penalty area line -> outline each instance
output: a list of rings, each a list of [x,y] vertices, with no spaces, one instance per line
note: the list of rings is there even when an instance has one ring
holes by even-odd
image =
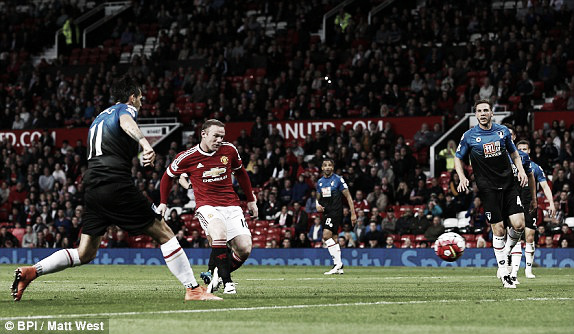
[[[273,306],[247,307],[212,309],[195,309],[133,312],[116,312],[100,313],[78,314],[43,315],[31,316],[9,317],[0,317],[0,321],[26,320],[45,319],[80,318],[107,317],[119,317],[128,316],[151,315],[181,314],[198,313],[224,312],[243,311],[277,310],[286,309],[301,309],[323,307],[338,307],[361,306],[384,305],[399,305],[443,303],[462,302],[489,302],[534,301],[557,301],[574,300],[574,298],[567,297],[559,298],[536,298],[520,298],[497,300],[490,299],[476,300],[466,300],[462,299],[458,300],[433,300],[427,301],[423,300],[401,301],[358,302],[354,303],[322,304],[296,305]]]

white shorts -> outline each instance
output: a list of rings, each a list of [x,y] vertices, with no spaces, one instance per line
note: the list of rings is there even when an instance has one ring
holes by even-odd
[[[239,235],[247,235],[252,236],[244,217],[243,210],[238,206],[219,206],[217,207],[205,205],[196,210],[196,216],[199,220],[202,227],[206,234],[209,235],[208,232],[207,227],[212,220],[217,218],[222,220],[225,224],[227,228],[227,242]]]

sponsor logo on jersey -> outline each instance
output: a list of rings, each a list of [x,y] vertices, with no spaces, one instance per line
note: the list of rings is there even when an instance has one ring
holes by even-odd
[[[491,212],[487,212],[485,213],[489,222],[490,220],[491,222]]]
[[[197,168],[202,168],[205,166],[201,163],[198,163]]]
[[[223,180],[227,179],[228,175],[222,175],[226,173],[226,168],[224,167],[215,167],[213,168],[212,168],[208,171],[204,171],[202,176],[203,178],[203,182],[207,182],[209,183]]]
[[[222,164],[223,163],[225,165],[227,165],[229,161],[228,157],[226,156],[222,156],[220,160]]]
[[[501,151],[501,145],[499,141],[495,141],[497,142],[484,143],[483,145],[483,149],[485,158],[500,156],[502,152]]]
[[[476,142],[480,143],[481,141],[481,137],[477,137],[476,140]]]

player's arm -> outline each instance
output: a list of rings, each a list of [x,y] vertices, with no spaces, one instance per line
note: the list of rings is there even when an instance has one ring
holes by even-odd
[[[549,203],[548,212],[548,216],[552,218],[553,218],[556,213],[556,210],[555,205],[553,199],[552,192],[547,182],[546,181],[542,181],[541,180],[540,185],[543,190],[545,196]]]
[[[182,173],[179,177],[178,182],[184,189],[190,189],[191,187],[192,186],[187,174],[186,173]]]
[[[169,175],[167,170],[165,171],[163,175],[160,184],[160,203],[157,208],[159,214],[163,217],[167,209],[167,203],[171,189],[173,184],[173,180],[171,176]]]
[[[530,205],[530,213],[533,214],[536,212],[537,206],[536,186],[535,175],[534,177],[534,172],[531,171],[528,175],[528,184],[530,188],[531,196],[532,199]]]
[[[517,150],[511,153],[511,157],[515,165],[518,170],[518,179],[521,187],[525,187],[528,183],[528,178],[522,164],[522,160]]]
[[[141,131],[134,119],[128,114],[122,114],[120,117],[120,125],[123,130],[133,139],[139,143],[142,147],[143,151],[143,165],[147,167],[148,166],[153,166],[155,159],[155,153],[153,149]]]
[[[467,191],[469,187],[469,181],[466,177],[464,172],[462,160],[458,157],[456,155],[454,160],[455,170],[458,175],[460,180],[459,186],[458,184],[457,189],[458,193],[465,191]]]
[[[349,190],[348,189],[344,189],[343,191],[342,189],[342,194],[344,195],[347,200],[351,214],[351,218],[352,226],[354,227],[356,223],[357,219],[353,201],[352,197]]]
[[[247,198],[247,207],[251,215],[255,220],[258,216],[258,209],[255,196],[253,192],[252,187],[249,176],[245,169],[242,165],[233,172],[241,188],[245,194]]]
[[[324,207],[319,204],[319,200],[321,199],[321,194],[319,190],[318,190],[316,194],[316,208],[317,212],[324,212]]]

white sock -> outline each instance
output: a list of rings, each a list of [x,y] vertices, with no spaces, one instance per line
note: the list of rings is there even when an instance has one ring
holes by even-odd
[[[533,242],[531,243],[526,243],[525,246],[525,259],[526,263],[525,270],[527,272],[531,272],[532,270],[532,266],[534,257],[535,247],[535,243]]]
[[[512,227],[508,229],[508,242],[507,249],[510,250],[518,243],[523,233],[523,231],[518,232]]]
[[[331,238],[330,238],[325,241],[325,245],[326,245],[332,258],[335,265],[341,264],[341,252],[339,244],[336,242]]]
[[[522,247],[521,242],[518,242],[513,248],[511,252],[512,264],[512,269],[511,276],[516,277],[519,270],[521,258],[522,258]]]
[[[34,265],[36,269],[38,276],[45,274],[49,274],[63,270],[69,267],[78,266],[82,264],[79,258],[79,254],[77,249],[62,249],[43,259]]]
[[[160,246],[165,261],[172,274],[187,288],[191,288],[197,286],[198,284],[196,280],[187,256],[181,247],[176,237],[174,237]]]
[[[504,276],[508,275],[508,271],[506,267],[507,257],[505,251],[504,252],[505,247],[505,243],[506,237],[504,236],[494,236],[493,234],[493,243],[492,243],[495,256],[498,264],[498,268],[501,272],[502,276]]]

